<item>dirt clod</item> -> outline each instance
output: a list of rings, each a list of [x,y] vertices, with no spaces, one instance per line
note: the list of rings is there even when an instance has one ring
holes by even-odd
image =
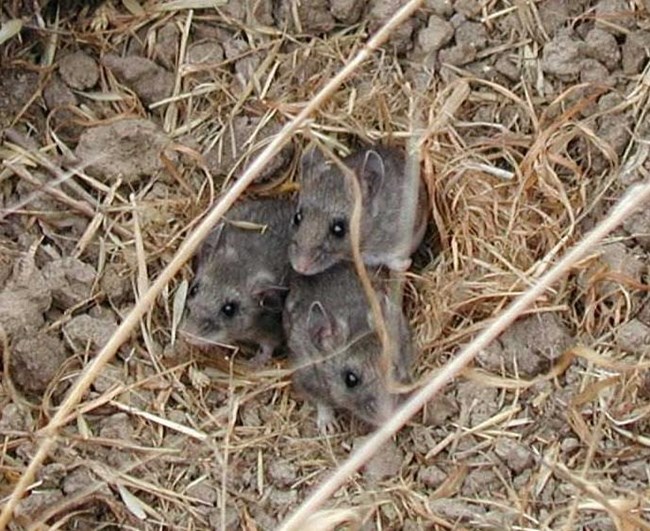
[[[174,75],[152,61],[143,57],[136,57],[132,56],[123,58],[115,55],[108,54],[103,58],[102,62],[119,80],[130,88],[148,105],[164,99],[171,95],[174,85]]]
[[[168,137],[157,125],[150,121],[141,119],[126,119],[107,125],[97,126],[86,130],[82,135],[74,154],[80,159],[81,163],[88,166],[88,171],[92,171],[107,180],[113,180],[119,178],[128,183],[135,181],[145,176],[152,176],[163,169],[161,154],[169,143]]]
[[[364,475],[371,483],[376,483],[382,480],[399,474],[405,454],[397,447],[393,441],[389,441],[375,454],[371,460],[367,462],[363,470]],[[368,437],[356,437],[353,443],[353,450],[364,444]]]
[[[82,51],[77,51],[63,57],[59,63],[59,72],[63,80],[69,87],[79,90],[86,90],[94,87],[99,78],[99,69],[97,64],[91,56]]]
[[[68,355],[64,346],[60,339],[52,335],[42,332],[18,340],[13,347],[11,362],[11,373],[13,380],[23,392],[38,394],[46,390],[52,380],[57,374]]]

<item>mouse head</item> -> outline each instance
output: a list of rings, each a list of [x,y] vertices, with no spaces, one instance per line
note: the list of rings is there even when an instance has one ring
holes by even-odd
[[[351,256],[350,219],[353,206],[353,186],[348,177],[333,161],[327,160],[319,150],[312,149],[303,156],[302,163],[301,190],[296,211],[293,220],[294,231],[289,250],[289,257],[293,268],[298,272],[305,275],[312,275],[322,272],[338,262]],[[383,181],[385,169],[382,157],[375,151],[367,150],[359,160],[345,159],[359,182],[364,212],[372,215],[371,206]],[[362,223],[361,240],[364,237]]]
[[[211,241],[201,249],[196,261],[195,275],[188,292],[184,316],[180,329],[190,342],[200,344],[228,343],[238,341],[258,342],[259,338],[255,336],[260,319],[275,319],[280,329],[283,303],[286,291],[278,286],[278,280],[269,272],[259,268],[252,272],[240,258],[235,248],[226,244],[218,245]]]
[[[387,420],[394,411],[399,399],[398,395],[392,393],[389,383],[390,374],[381,354],[381,344],[376,334],[368,329],[352,335],[343,320],[332,315],[318,303],[314,303],[311,308],[308,320],[308,332],[312,350],[319,352],[319,356],[311,368],[313,381],[325,386],[324,392],[319,390],[322,399],[326,399],[332,407],[348,411],[371,425],[378,426]]]

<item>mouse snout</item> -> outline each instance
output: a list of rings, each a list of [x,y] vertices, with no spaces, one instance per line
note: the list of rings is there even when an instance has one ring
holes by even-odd
[[[361,406],[360,410],[362,414],[361,417],[369,423],[377,427],[382,425],[392,417],[396,409],[397,403],[392,395],[368,397]]]
[[[292,243],[289,250],[289,257],[291,265],[295,271],[303,275],[307,275],[311,274],[314,266],[314,260],[307,254],[299,252],[296,244]]]

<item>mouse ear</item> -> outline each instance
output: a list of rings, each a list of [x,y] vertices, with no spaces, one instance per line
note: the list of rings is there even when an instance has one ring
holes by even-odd
[[[222,222],[212,229],[201,245],[193,260],[193,267],[196,271],[198,264],[207,260],[214,254],[219,247],[222,239],[222,234],[225,224]]]
[[[335,345],[337,337],[344,333],[341,325],[331,313],[327,311],[319,301],[315,301],[310,305],[307,321],[307,328],[309,337],[313,344],[321,348],[331,349]]]
[[[283,309],[288,289],[278,285],[272,274],[267,271],[261,271],[251,278],[250,283],[251,296],[256,300],[259,306],[270,312],[281,313]]]
[[[315,146],[311,146],[303,153],[301,160],[301,175],[302,179],[308,178],[314,174],[314,170],[326,163],[326,159],[320,149]]]
[[[386,171],[384,160],[380,153],[376,150],[368,149],[361,163],[361,167],[359,173],[359,177],[363,195],[366,200],[372,200],[381,187],[383,183]]]

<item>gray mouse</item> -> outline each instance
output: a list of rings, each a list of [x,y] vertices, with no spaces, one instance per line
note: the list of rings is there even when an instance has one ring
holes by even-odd
[[[287,255],[290,238],[290,221],[295,209],[295,203],[289,199],[275,199],[243,200],[231,208],[224,217],[225,221],[217,225],[202,244],[195,259],[195,274],[189,290],[180,331],[190,343],[201,345],[239,343],[259,346],[260,351],[253,361],[259,365],[268,360],[276,348],[283,344],[285,338],[282,323],[282,313],[287,292],[290,267]]]
[[[391,302],[381,286],[382,278],[374,278],[383,315],[395,349],[389,355],[393,365],[383,356],[381,343],[372,325],[371,311],[363,288],[352,265],[343,263],[334,266],[319,275],[305,276],[293,274],[290,284],[290,290],[284,310],[284,321],[292,371],[292,380],[296,390],[315,404],[318,414],[318,426],[323,431],[329,430],[333,422],[335,410],[345,410],[373,426],[381,425],[394,411],[403,396],[390,387],[394,383],[409,383],[413,351],[410,330],[401,308]]]
[[[371,266],[385,265],[394,270],[406,270],[411,264],[410,256],[423,240],[427,222],[427,200],[424,186],[418,177],[417,190],[408,183],[404,154],[398,149],[386,147],[363,148],[340,161],[353,171],[359,182],[362,199],[362,216],[360,224],[360,249],[364,263]],[[313,275],[321,272],[338,262],[351,260],[350,218],[354,202],[353,190],[350,180],[336,164],[325,157],[320,150],[313,148],[303,156],[299,200],[293,220],[294,232],[289,249],[289,257],[294,270],[304,275]]]

